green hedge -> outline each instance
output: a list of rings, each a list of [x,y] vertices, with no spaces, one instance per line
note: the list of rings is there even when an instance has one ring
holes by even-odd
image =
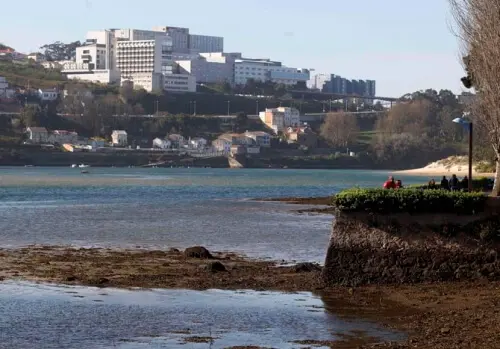
[[[363,189],[355,188],[342,191],[333,198],[333,203],[340,211],[351,212],[364,212],[383,213],[383,214],[404,212],[411,213],[437,213],[474,214],[483,211],[487,197],[482,193],[453,192],[449,191],[439,190],[405,189],[394,190],[380,189]]]

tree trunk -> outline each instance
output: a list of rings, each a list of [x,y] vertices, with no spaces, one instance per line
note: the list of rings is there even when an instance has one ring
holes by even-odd
[[[496,156],[496,170],[495,174],[493,190],[492,191],[491,196],[499,196],[500,190],[500,158],[498,153]]]

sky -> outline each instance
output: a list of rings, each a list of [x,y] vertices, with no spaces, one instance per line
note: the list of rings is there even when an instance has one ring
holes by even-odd
[[[377,96],[396,97],[422,89],[449,89],[456,93],[464,91],[460,82],[463,73],[458,42],[451,29],[453,23],[447,0],[353,0],[349,1],[329,0],[311,0],[307,1],[291,0],[191,0],[179,1],[157,0],[51,0],[24,0],[21,10],[16,1],[2,1],[1,12],[5,14],[0,22],[0,42],[26,53],[36,51],[44,44],[57,41],[68,42],[79,40],[83,41],[87,31],[111,28],[151,29],[155,25],[187,27],[194,34],[223,36],[225,52],[241,52],[247,58],[271,58],[291,67],[316,69],[314,73],[336,74],[349,79],[367,79],[376,80]]]

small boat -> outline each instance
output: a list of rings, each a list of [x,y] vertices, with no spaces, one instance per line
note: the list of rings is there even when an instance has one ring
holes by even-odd
[[[73,164],[72,163],[71,168],[75,168],[79,166],[77,164]]]
[[[80,163],[79,168],[86,168],[91,167],[89,165],[81,164]]]
[[[87,174],[90,172],[87,170],[82,170],[81,173],[83,174]]]

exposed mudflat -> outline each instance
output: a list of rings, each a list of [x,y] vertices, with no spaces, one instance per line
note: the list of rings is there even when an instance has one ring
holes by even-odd
[[[0,250],[0,276],[4,279],[16,278],[57,283],[126,288],[141,287],[147,288],[226,289],[247,289],[293,291],[311,291],[320,295],[325,304],[325,308],[338,316],[349,319],[367,319],[407,333],[410,337],[402,343],[383,343],[373,344],[373,340],[360,334],[339,342],[326,342],[311,338],[304,338],[299,342],[313,347],[350,348],[444,348],[448,349],[463,348],[500,348],[500,333],[497,328],[500,323],[500,282],[457,282],[400,286],[369,286],[353,288],[339,287],[324,288],[319,277],[321,268],[315,265],[289,266],[277,266],[276,262],[253,260],[229,252],[219,253],[211,252],[213,259],[187,258],[182,251],[117,250],[103,249],[77,249],[53,246],[33,246],[13,250],[6,249]],[[220,267],[213,266],[215,262],[221,263],[227,271],[217,271]],[[210,340],[208,338],[192,338],[192,341]]]

